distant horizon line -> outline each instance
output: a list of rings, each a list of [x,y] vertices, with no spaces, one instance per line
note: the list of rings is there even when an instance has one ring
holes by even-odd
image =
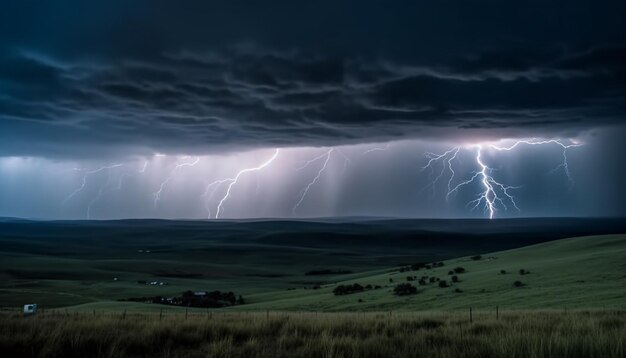
[[[204,219],[182,218],[142,218],[134,217],[111,219],[63,219],[41,218],[32,218],[8,216],[0,216],[0,221],[11,221],[52,222],[111,222],[134,221],[153,221],[176,222],[286,222],[305,222],[328,221],[392,221],[484,221],[500,221],[545,220],[589,219],[625,219],[626,216],[532,216],[500,218],[465,218],[461,217],[457,218],[441,218],[389,216],[328,216],[304,218],[272,217],[244,218]]]

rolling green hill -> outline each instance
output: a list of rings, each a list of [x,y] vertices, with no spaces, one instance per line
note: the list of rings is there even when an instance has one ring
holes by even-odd
[[[382,220],[334,222],[316,221],[156,221],[152,220],[55,222],[0,220],[0,307],[19,307],[26,303],[37,303],[46,308],[81,307],[85,309],[103,309],[160,310],[163,306],[117,302],[132,297],[177,296],[186,290],[231,291],[244,296],[246,303],[231,310],[408,310],[452,309],[470,306],[491,308],[495,305],[511,308],[588,307],[615,306],[624,296],[624,236],[601,236],[553,241],[565,237],[580,237],[589,232],[613,234],[626,232],[624,221],[615,219],[564,219],[470,220]],[[460,282],[441,289],[436,282],[419,287],[417,280],[412,282],[420,291],[414,295],[398,297],[391,290],[410,277],[428,276],[451,282],[448,270],[463,266],[467,272],[459,275]],[[336,296],[331,292],[337,285],[353,283],[382,287],[355,294]],[[398,273],[398,266],[431,261],[444,262],[443,267]],[[482,253],[483,260],[473,261],[466,257]],[[512,283],[519,280],[525,285],[515,289]],[[520,276],[519,269],[529,270],[531,274]],[[146,285],[155,281],[164,285]]]
[[[352,274],[349,279],[330,284],[322,285],[319,289],[303,288],[246,294],[247,304],[224,309],[230,311],[369,311],[436,311],[466,309],[470,307],[479,310],[493,310],[497,305],[501,310],[554,309],[616,309],[623,310],[626,306],[626,235],[607,235],[571,238],[499,252],[483,254],[480,260],[465,257],[443,261],[443,267],[402,272],[397,268],[392,268]],[[102,301],[75,306],[69,309],[81,311],[91,310],[143,312],[165,309],[174,312],[185,308],[149,304]],[[402,296],[393,295],[393,289],[397,284],[407,282],[407,276],[421,276],[436,277],[449,283],[450,287],[440,288],[437,281],[421,287],[416,280],[408,282],[419,288],[417,294]],[[335,287],[352,283],[379,285],[381,289],[373,289],[358,293],[336,296],[332,292]],[[458,275],[459,283],[452,282],[449,271],[462,266],[466,272]],[[514,287],[514,281],[522,281],[523,287]],[[520,275],[520,269],[527,270],[528,274]]]
[[[497,305],[503,309],[576,308],[626,308],[626,235],[608,235],[566,239],[505,251],[482,255],[482,259],[475,261],[468,257],[444,261],[444,267],[405,272],[394,270],[380,270],[337,283],[342,284],[380,285],[382,288],[336,297],[332,292],[336,284],[323,286],[318,290],[302,289],[253,295],[247,296],[249,304],[234,309],[251,310],[309,310],[332,311],[373,310],[443,310],[473,307],[479,309],[493,309]],[[418,287],[418,294],[403,296],[395,296],[392,291],[396,284],[407,282],[407,276],[434,276],[449,283],[450,287],[440,288],[437,282],[421,286],[416,281],[408,282]],[[448,272],[457,267],[463,267],[467,272],[458,275],[459,283],[453,283]],[[514,287],[514,281],[522,281],[523,287]],[[520,269],[528,270],[530,274],[520,275]]]

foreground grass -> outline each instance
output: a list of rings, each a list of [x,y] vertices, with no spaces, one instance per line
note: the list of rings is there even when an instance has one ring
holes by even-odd
[[[0,352],[7,357],[404,357],[626,357],[626,311],[579,311],[571,312],[541,311],[519,311],[515,312],[501,312],[498,318],[491,312],[474,312],[471,323],[467,313],[276,313],[231,313],[171,314],[161,317],[157,314],[107,315],[48,313],[33,317],[25,317],[15,314],[0,314]]]

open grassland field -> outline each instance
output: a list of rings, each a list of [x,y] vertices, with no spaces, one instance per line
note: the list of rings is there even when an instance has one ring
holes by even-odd
[[[247,304],[230,308],[234,310],[415,310],[475,307],[490,308],[497,304],[511,308],[580,307],[617,307],[624,294],[624,241],[621,237],[573,240],[571,244],[549,241],[592,233],[626,233],[626,224],[616,219],[554,219],[484,220],[399,220],[237,221],[210,222],[194,221],[131,220],[98,222],[40,222],[4,219],[0,221],[0,307],[18,308],[25,303],[37,303],[44,309],[66,307],[76,310],[121,310],[140,311],[161,310],[161,305],[121,302],[116,300],[137,297],[180,295],[185,290],[232,291],[245,297]],[[458,275],[460,281],[445,289],[438,288],[436,283],[419,288],[416,295],[397,297],[390,292],[396,284],[406,281],[408,275],[426,275],[449,280],[447,272],[459,264],[468,272]],[[355,282],[382,286],[377,290],[337,297],[331,292],[337,285]],[[397,272],[397,266],[444,260],[445,267],[411,272]],[[539,243],[547,244],[516,251],[500,251]],[[305,273],[317,270],[330,270],[329,274],[309,276]],[[483,254],[485,260],[471,261],[467,255]],[[532,272],[520,278],[516,271],[522,268]],[[512,283],[521,280],[525,286],[513,289]],[[163,282],[163,285],[145,285],[144,282]],[[499,275],[501,269],[508,270],[506,275]]]
[[[171,314],[160,318],[158,314],[106,315],[48,313],[31,317],[9,314],[0,314],[0,350],[5,357],[218,357],[400,357],[566,357],[605,358],[626,356],[626,311],[571,311],[566,313],[553,311],[514,312],[504,311],[497,318],[493,312],[474,312],[471,322],[467,313],[359,313],[242,313]]]
[[[367,310],[425,310],[477,308],[482,309],[492,309],[496,307],[517,309],[566,308],[599,308],[626,309],[626,235],[609,235],[564,239],[511,250],[481,255],[479,261],[467,257],[443,261],[443,266],[430,269],[420,269],[416,271],[383,270],[334,284],[326,285],[317,290],[306,290],[302,289],[284,292],[250,295],[247,300],[248,304],[231,308],[251,310],[267,309],[274,310],[352,311]],[[355,283],[382,287],[357,293],[335,296],[332,291],[339,285],[351,285]],[[393,288],[400,283],[409,283],[417,287],[417,293],[398,297],[393,294]],[[425,285],[420,285],[418,280],[422,277],[427,277]],[[464,269],[463,273],[449,273],[460,267]],[[442,280],[446,281],[448,287],[439,287]],[[430,282],[431,277],[437,277],[440,281]],[[520,287],[513,286],[516,281],[522,283]],[[454,275],[459,282],[451,281]],[[417,277],[411,281],[406,281],[410,277]],[[522,275],[520,269],[528,273]]]

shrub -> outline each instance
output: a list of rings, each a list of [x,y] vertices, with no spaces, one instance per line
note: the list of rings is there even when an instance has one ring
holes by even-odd
[[[351,294],[364,291],[364,287],[357,283],[355,283],[351,285],[340,285],[336,287],[332,292],[336,295],[344,295]]]
[[[418,289],[414,286],[408,283],[404,283],[397,285],[394,289],[394,294],[398,295],[399,296],[405,295],[416,294]]]
[[[451,277],[453,283],[454,282],[459,282],[459,280],[458,276],[455,275]]]
[[[430,277],[429,280],[430,283],[434,283],[435,282],[437,278],[433,276],[434,277]]]
[[[472,256],[471,259],[475,261],[481,260],[482,258],[482,256],[480,255],[474,255],[476,256]]]
[[[515,281],[513,284],[514,287],[521,287],[525,285],[520,281]]]
[[[439,282],[439,287],[441,288],[445,288],[449,286],[446,280],[442,280],[440,281]]]
[[[519,272],[520,275],[525,275],[530,273],[529,271],[524,269],[520,269]]]
[[[406,279],[408,281],[413,281],[414,280],[412,276],[407,276]]]
[[[389,278],[389,282],[392,283],[393,283],[393,278]]]
[[[427,284],[425,280],[424,279],[420,279],[419,281],[419,285],[422,286],[426,285]]]
[[[506,275],[507,271],[503,269],[499,271],[501,272],[500,273],[504,275],[505,273]]]
[[[367,284],[365,287],[366,290],[371,290],[373,288],[371,284]]]
[[[454,275],[454,270],[453,272],[452,270],[448,272],[448,275]]]
[[[460,288],[456,288],[454,292],[458,293],[462,293],[463,292]]]
[[[463,273],[465,273],[466,272],[464,268],[462,267],[456,267],[455,269],[454,267],[454,272],[458,274]]]

